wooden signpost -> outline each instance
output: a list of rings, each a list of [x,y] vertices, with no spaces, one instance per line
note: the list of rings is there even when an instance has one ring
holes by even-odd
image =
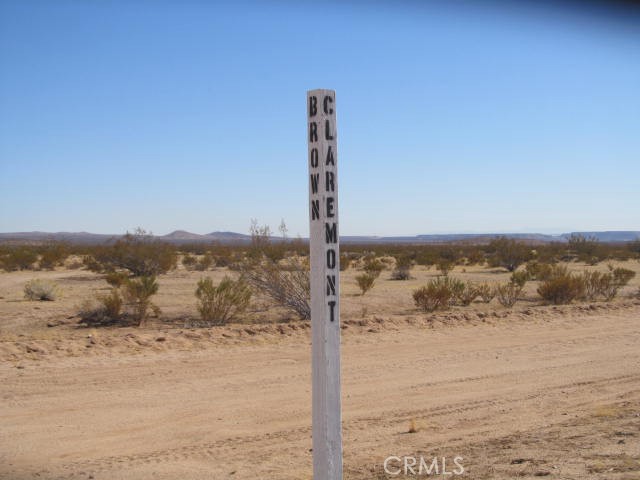
[[[312,412],[313,466],[314,480],[342,480],[341,393],[340,380],[340,339],[339,260],[337,149],[336,110],[335,91],[319,89],[307,92],[309,188],[311,291],[312,355]]]

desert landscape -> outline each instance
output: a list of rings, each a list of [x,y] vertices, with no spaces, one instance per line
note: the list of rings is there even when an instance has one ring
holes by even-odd
[[[192,323],[198,316],[194,285],[206,275],[217,285],[225,276],[236,278],[240,273],[223,266],[196,272],[177,261],[177,267],[158,277],[159,289],[154,301],[162,312],[141,327],[129,324],[90,326],[80,322],[81,300],[107,294],[111,288],[103,275],[79,267],[73,256],[53,270],[0,272],[0,348],[1,394],[0,479],[111,479],[311,478],[311,374],[310,325],[258,293],[244,314],[224,325],[204,327]],[[444,275],[435,267],[413,265],[408,281],[392,280],[393,258],[380,257],[387,266],[364,296],[355,279],[364,269],[356,260],[341,272],[344,467],[346,479],[397,478],[382,468],[388,456],[438,458],[451,463],[454,457],[463,457],[464,478],[636,479],[640,473],[640,300],[634,295],[640,284],[637,274],[611,301],[577,301],[564,305],[545,305],[536,294],[538,281],[528,281],[514,306],[506,308],[494,300],[428,312],[417,308],[410,292]],[[454,266],[447,276],[465,281],[497,283],[510,281],[512,273],[486,265]],[[55,281],[60,290],[54,302],[25,300],[24,285],[33,278]],[[638,260],[614,261],[593,266],[576,261],[565,264],[571,272],[617,268],[640,271]]]

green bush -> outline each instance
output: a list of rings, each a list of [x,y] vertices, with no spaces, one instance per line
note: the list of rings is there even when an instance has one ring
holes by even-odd
[[[452,281],[447,277],[440,277],[428,282],[427,285],[413,291],[413,298],[417,307],[427,312],[448,309],[454,297],[454,288],[452,288]]]
[[[490,242],[487,249],[490,253],[489,260],[490,267],[502,267],[511,272],[515,271],[519,266],[528,260],[531,256],[531,249],[526,245],[513,239],[508,238],[503,236],[495,239]]]
[[[237,280],[233,280],[225,276],[218,286],[214,286],[211,278],[209,277],[199,280],[195,294],[198,299],[198,311],[203,322],[209,325],[221,325],[226,323],[246,310],[249,304],[252,293],[248,284],[243,278]]]
[[[116,241],[113,245],[95,247],[93,254],[85,257],[85,265],[91,270],[101,273],[122,270],[128,270],[134,277],[153,277],[167,272],[176,267],[177,255],[175,248],[171,245],[154,239],[144,230],[139,229],[133,234],[127,233],[124,237]]]
[[[47,301],[54,301],[57,297],[59,293],[59,288],[55,282],[43,279],[32,279],[24,285],[24,295],[28,300]]]
[[[514,271],[511,276],[510,278],[510,282],[516,285],[522,289],[525,285],[528,280],[529,280],[529,276],[527,272],[525,271]]]
[[[378,259],[372,256],[367,256],[369,257],[365,257],[364,262],[363,268],[366,273],[367,274],[374,277],[374,279],[379,277],[382,271],[385,267],[383,263]]]
[[[151,297],[157,293],[159,286],[154,276],[144,276],[128,280],[124,285],[124,292],[125,298],[132,310],[132,318],[137,321],[140,327],[145,323],[149,309],[152,309],[157,316],[160,312],[158,307],[151,302]]]

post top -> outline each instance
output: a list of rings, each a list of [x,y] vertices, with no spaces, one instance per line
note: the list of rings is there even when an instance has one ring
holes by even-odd
[[[329,89],[315,89],[311,90],[308,90],[307,93],[308,97],[310,95],[316,94],[314,95],[323,94],[331,94],[335,96],[335,90]]]

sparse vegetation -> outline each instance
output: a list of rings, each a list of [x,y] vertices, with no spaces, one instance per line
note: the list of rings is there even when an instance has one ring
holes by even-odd
[[[452,280],[447,277],[439,277],[428,282],[427,285],[413,291],[413,298],[417,307],[427,312],[431,312],[437,310],[447,309],[451,303],[454,297],[454,289]]]
[[[131,315],[134,320],[137,321],[139,326],[143,326],[151,309],[156,315],[160,315],[160,310],[156,305],[151,302],[151,297],[157,293],[159,286],[154,276],[144,276],[130,279],[123,285],[124,289],[124,296],[127,303],[131,309]]]
[[[395,257],[395,266],[392,272],[391,277],[392,280],[408,280],[411,278],[410,273],[413,266],[413,262],[410,256],[406,255],[400,255]]]
[[[489,264],[494,267],[502,267],[511,272],[515,271],[519,266],[527,261],[531,256],[531,249],[526,245],[513,239],[505,237],[501,237],[492,240],[488,246],[489,258]]]
[[[249,305],[252,294],[250,287],[242,277],[237,280],[233,280],[226,275],[218,286],[214,286],[211,278],[209,277],[202,279],[198,282],[195,294],[198,300],[198,311],[203,322],[207,325],[222,325],[245,311]]]
[[[361,295],[364,296],[366,292],[373,288],[375,281],[378,277],[372,273],[363,273],[355,277],[356,282],[361,291]]]
[[[59,288],[55,282],[43,279],[32,279],[24,285],[24,295],[26,299],[34,301],[55,301],[59,293]]]
[[[583,276],[568,273],[566,267],[557,267],[552,277],[542,282],[538,288],[537,291],[545,302],[555,304],[568,304],[575,300],[585,296],[585,281]]]
[[[490,303],[492,299],[496,296],[496,291],[495,287],[487,283],[484,283],[477,286],[478,295],[481,299],[483,303]]]
[[[85,263],[90,270],[100,273],[107,273],[122,270],[126,270],[136,277],[149,277],[163,274],[176,267],[177,255],[174,246],[153,239],[148,232],[138,228],[133,234],[127,233],[122,239],[118,240],[112,245],[96,247],[91,255],[86,256]]]
[[[513,282],[509,282],[502,284],[498,285],[495,290],[496,297],[501,305],[505,307],[511,307],[515,304],[519,297],[523,289],[524,288]]]

